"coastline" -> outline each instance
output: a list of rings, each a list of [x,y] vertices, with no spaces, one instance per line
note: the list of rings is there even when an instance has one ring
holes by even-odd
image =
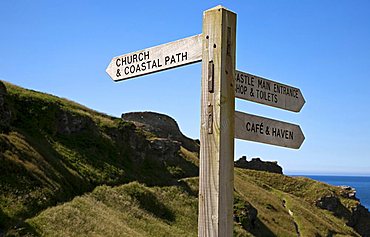
[[[288,176],[297,177],[301,176],[302,177],[306,177],[317,181],[326,183],[330,185],[337,186],[350,186],[356,190],[356,196],[360,201],[363,206],[369,210],[370,210],[370,176],[352,175],[327,175],[319,174],[321,175],[315,174],[288,174]]]

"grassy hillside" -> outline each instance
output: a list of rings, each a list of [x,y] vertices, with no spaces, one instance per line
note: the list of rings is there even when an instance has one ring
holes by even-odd
[[[188,178],[180,181],[177,185],[161,187],[149,187],[135,182],[116,187],[100,186],[91,193],[76,198],[70,202],[51,208],[26,221],[36,232],[48,236],[186,236],[197,236],[197,178]],[[305,200],[301,198],[308,186],[317,191],[314,195],[320,195],[320,191],[328,189],[328,185],[307,179],[300,178],[296,179],[277,174],[270,174],[265,172],[236,169],[235,198],[235,212],[239,221],[235,223],[234,236],[297,236],[299,231],[301,236],[359,236],[354,230],[346,225],[344,219],[337,218],[329,212],[315,207],[310,203],[310,198],[315,201],[315,197],[309,197]],[[247,205],[251,205],[258,210],[258,216],[253,227],[249,225]],[[284,192],[281,183],[291,188]],[[335,192],[340,190],[334,187],[329,188]],[[347,205],[356,204],[355,201],[349,201]],[[275,181],[270,183],[271,178]]]
[[[102,114],[70,101],[46,94],[28,90],[6,83],[6,93],[0,85],[0,189],[0,236],[193,236],[197,236],[198,174],[198,142],[181,138],[181,132],[174,136],[162,136],[170,131],[174,131],[175,127],[165,131],[149,130],[128,121]],[[367,212],[359,206],[358,200],[347,197],[342,189],[305,178],[294,178],[278,174],[239,169],[235,169],[234,236],[359,236],[359,232],[366,236],[366,230],[370,225],[370,218]],[[168,117],[162,121],[170,121]]]
[[[197,154],[184,148],[177,141],[168,141],[158,138],[154,135],[137,128],[134,124],[89,109],[73,102],[50,95],[24,89],[5,82],[7,91],[5,95],[0,94],[2,101],[0,113],[11,114],[8,125],[0,126],[0,236],[3,231],[21,228],[25,219],[31,217],[48,207],[70,200],[74,197],[93,190],[96,186],[104,184],[115,185],[136,181],[149,185],[168,185],[176,182],[180,178],[197,175],[197,171],[194,159]],[[160,149],[161,142],[166,142],[167,156],[163,156],[164,151]]]
[[[104,236],[196,236],[197,230],[196,220],[197,218],[197,199],[185,192],[183,188],[175,186],[163,187],[162,188],[156,187],[149,188],[136,182],[113,188],[105,186],[98,187],[92,193],[76,198],[72,201],[63,205],[53,208],[47,210],[36,217],[27,221],[38,233],[42,233],[48,236],[89,236],[93,235]]]
[[[312,180],[305,178],[294,178],[282,175],[255,171],[249,171],[237,169],[235,177],[235,184],[238,194],[242,196],[258,209],[259,219],[271,232],[278,236],[297,236],[298,231],[301,236],[330,236],[334,235],[343,236],[358,236],[350,227],[345,225],[346,219],[336,217],[330,212],[319,208],[315,206],[315,201],[320,198],[328,194],[334,194],[339,197],[349,210],[357,205],[359,201],[346,199],[340,196],[341,188],[334,187]]]

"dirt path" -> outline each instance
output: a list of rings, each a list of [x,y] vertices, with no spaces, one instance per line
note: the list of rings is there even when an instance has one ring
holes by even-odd
[[[296,232],[298,237],[302,236],[301,235],[299,229],[299,227],[296,221],[295,222],[294,214],[286,205],[286,200],[283,199],[283,207],[287,209],[290,216],[292,217]]]

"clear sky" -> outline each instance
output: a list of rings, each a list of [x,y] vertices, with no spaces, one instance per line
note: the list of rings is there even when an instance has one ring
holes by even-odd
[[[201,33],[203,11],[220,4],[237,13],[237,68],[245,71],[300,88],[307,102],[299,114],[249,102],[236,100],[237,110],[298,124],[302,127],[306,139],[300,150],[294,150],[244,141],[236,141],[235,152],[236,158],[246,154],[248,158],[258,156],[266,160],[277,160],[287,173],[324,174],[347,174],[370,175],[370,13],[370,1],[364,0],[311,0],[297,1],[293,0],[273,1],[248,0],[238,1],[172,1],[168,0],[146,1],[80,1],[0,0],[0,79],[24,87],[49,93],[73,100],[96,110],[119,117],[121,113],[135,111],[154,111],[167,114],[175,118],[184,133],[193,138],[199,138],[201,63],[195,64],[116,83],[111,80],[105,70],[112,57]]]

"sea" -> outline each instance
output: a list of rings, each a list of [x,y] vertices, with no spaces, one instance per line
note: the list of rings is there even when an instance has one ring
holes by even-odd
[[[309,175],[299,175],[302,176],[307,177],[318,181],[327,183],[331,185],[337,186],[346,185],[355,188],[356,192],[356,197],[360,199],[361,204],[367,208],[369,211],[370,209],[370,177],[368,176],[331,176]]]

